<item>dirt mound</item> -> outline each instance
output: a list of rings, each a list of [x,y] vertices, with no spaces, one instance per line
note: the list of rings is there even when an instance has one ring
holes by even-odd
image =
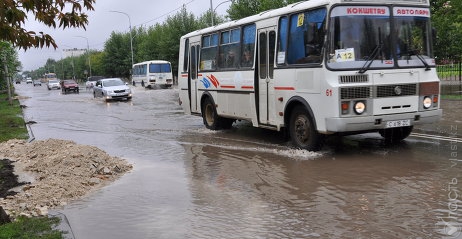
[[[12,218],[22,215],[30,216],[47,215],[48,209],[66,205],[70,201],[81,198],[90,192],[100,188],[113,181],[132,169],[132,166],[122,159],[117,157],[112,157],[103,151],[93,146],[77,144],[71,141],[52,139],[28,143],[23,140],[11,140],[0,144],[0,159],[8,159],[14,162],[15,170],[20,177],[20,181],[30,181],[27,185],[17,188],[18,194],[10,195],[0,199],[0,205]]]

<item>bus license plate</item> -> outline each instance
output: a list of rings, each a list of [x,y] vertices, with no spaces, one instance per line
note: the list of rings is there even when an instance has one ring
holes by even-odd
[[[411,126],[411,123],[409,119],[405,120],[401,120],[389,121],[386,122],[386,128],[393,128],[400,127]]]

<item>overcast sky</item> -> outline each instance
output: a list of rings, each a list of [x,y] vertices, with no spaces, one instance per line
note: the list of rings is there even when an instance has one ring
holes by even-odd
[[[210,9],[210,0],[132,0],[128,1],[124,0],[96,0],[95,11],[87,12],[89,16],[89,23],[85,30],[81,29],[67,28],[66,30],[58,29],[50,29],[34,21],[34,17],[29,17],[29,21],[26,25],[26,29],[37,32],[43,31],[51,35],[55,40],[58,46],[56,50],[54,48],[30,49],[25,52],[22,50],[18,50],[19,60],[21,61],[24,71],[34,70],[44,65],[49,57],[58,61],[63,57],[62,50],[72,48],[87,49],[87,38],[90,49],[102,50],[104,47],[104,43],[113,31],[118,32],[128,32],[129,28],[129,21],[127,16],[123,14],[111,12],[109,11],[117,11],[124,12],[129,15],[132,27],[142,25],[148,27],[155,24],[164,22],[168,15],[173,15],[185,4],[187,11],[192,13],[197,17],[204,13]],[[230,3],[223,0],[213,0],[213,6],[219,15],[225,15]],[[218,5],[223,2],[225,3]]]

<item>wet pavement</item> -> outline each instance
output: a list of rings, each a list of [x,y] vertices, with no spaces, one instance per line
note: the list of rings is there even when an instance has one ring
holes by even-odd
[[[62,95],[60,91],[20,84],[16,86],[18,95],[31,97],[20,101],[27,106],[24,111],[26,119],[36,121],[31,127],[36,140],[51,138],[68,139],[81,144],[95,145],[112,155],[123,157],[134,165],[134,170],[112,184],[57,211],[66,215],[72,230],[71,238],[265,238],[462,238],[462,216],[460,206],[462,182],[462,160],[459,139],[411,136],[400,145],[386,146],[378,134],[367,134],[345,137],[330,137],[322,151],[317,153],[291,149],[280,133],[251,127],[250,123],[240,122],[230,130],[214,132],[204,128],[201,117],[185,115],[178,103],[178,93],[176,89],[145,90],[140,87],[134,87],[133,101],[104,102],[83,89],[80,94]],[[443,102],[442,106],[454,108],[445,112],[442,123],[417,128],[415,132],[450,137],[461,135],[462,129],[458,112],[455,116],[446,112],[457,112],[459,102]]]

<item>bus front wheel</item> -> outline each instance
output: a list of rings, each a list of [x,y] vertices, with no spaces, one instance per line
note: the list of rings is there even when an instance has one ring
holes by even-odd
[[[387,129],[383,129],[379,131],[380,135],[385,139],[385,143],[392,144],[398,143],[408,137],[411,133],[413,129],[413,126],[406,126],[408,127],[391,128]]]
[[[295,146],[299,148],[304,149],[311,151],[316,151],[321,149],[323,141],[323,135],[319,134],[316,129],[314,125],[313,120],[309,113],[305,108],[301,106],[297,106],[292,112],[290,119],[289,131],[290,137]]]

